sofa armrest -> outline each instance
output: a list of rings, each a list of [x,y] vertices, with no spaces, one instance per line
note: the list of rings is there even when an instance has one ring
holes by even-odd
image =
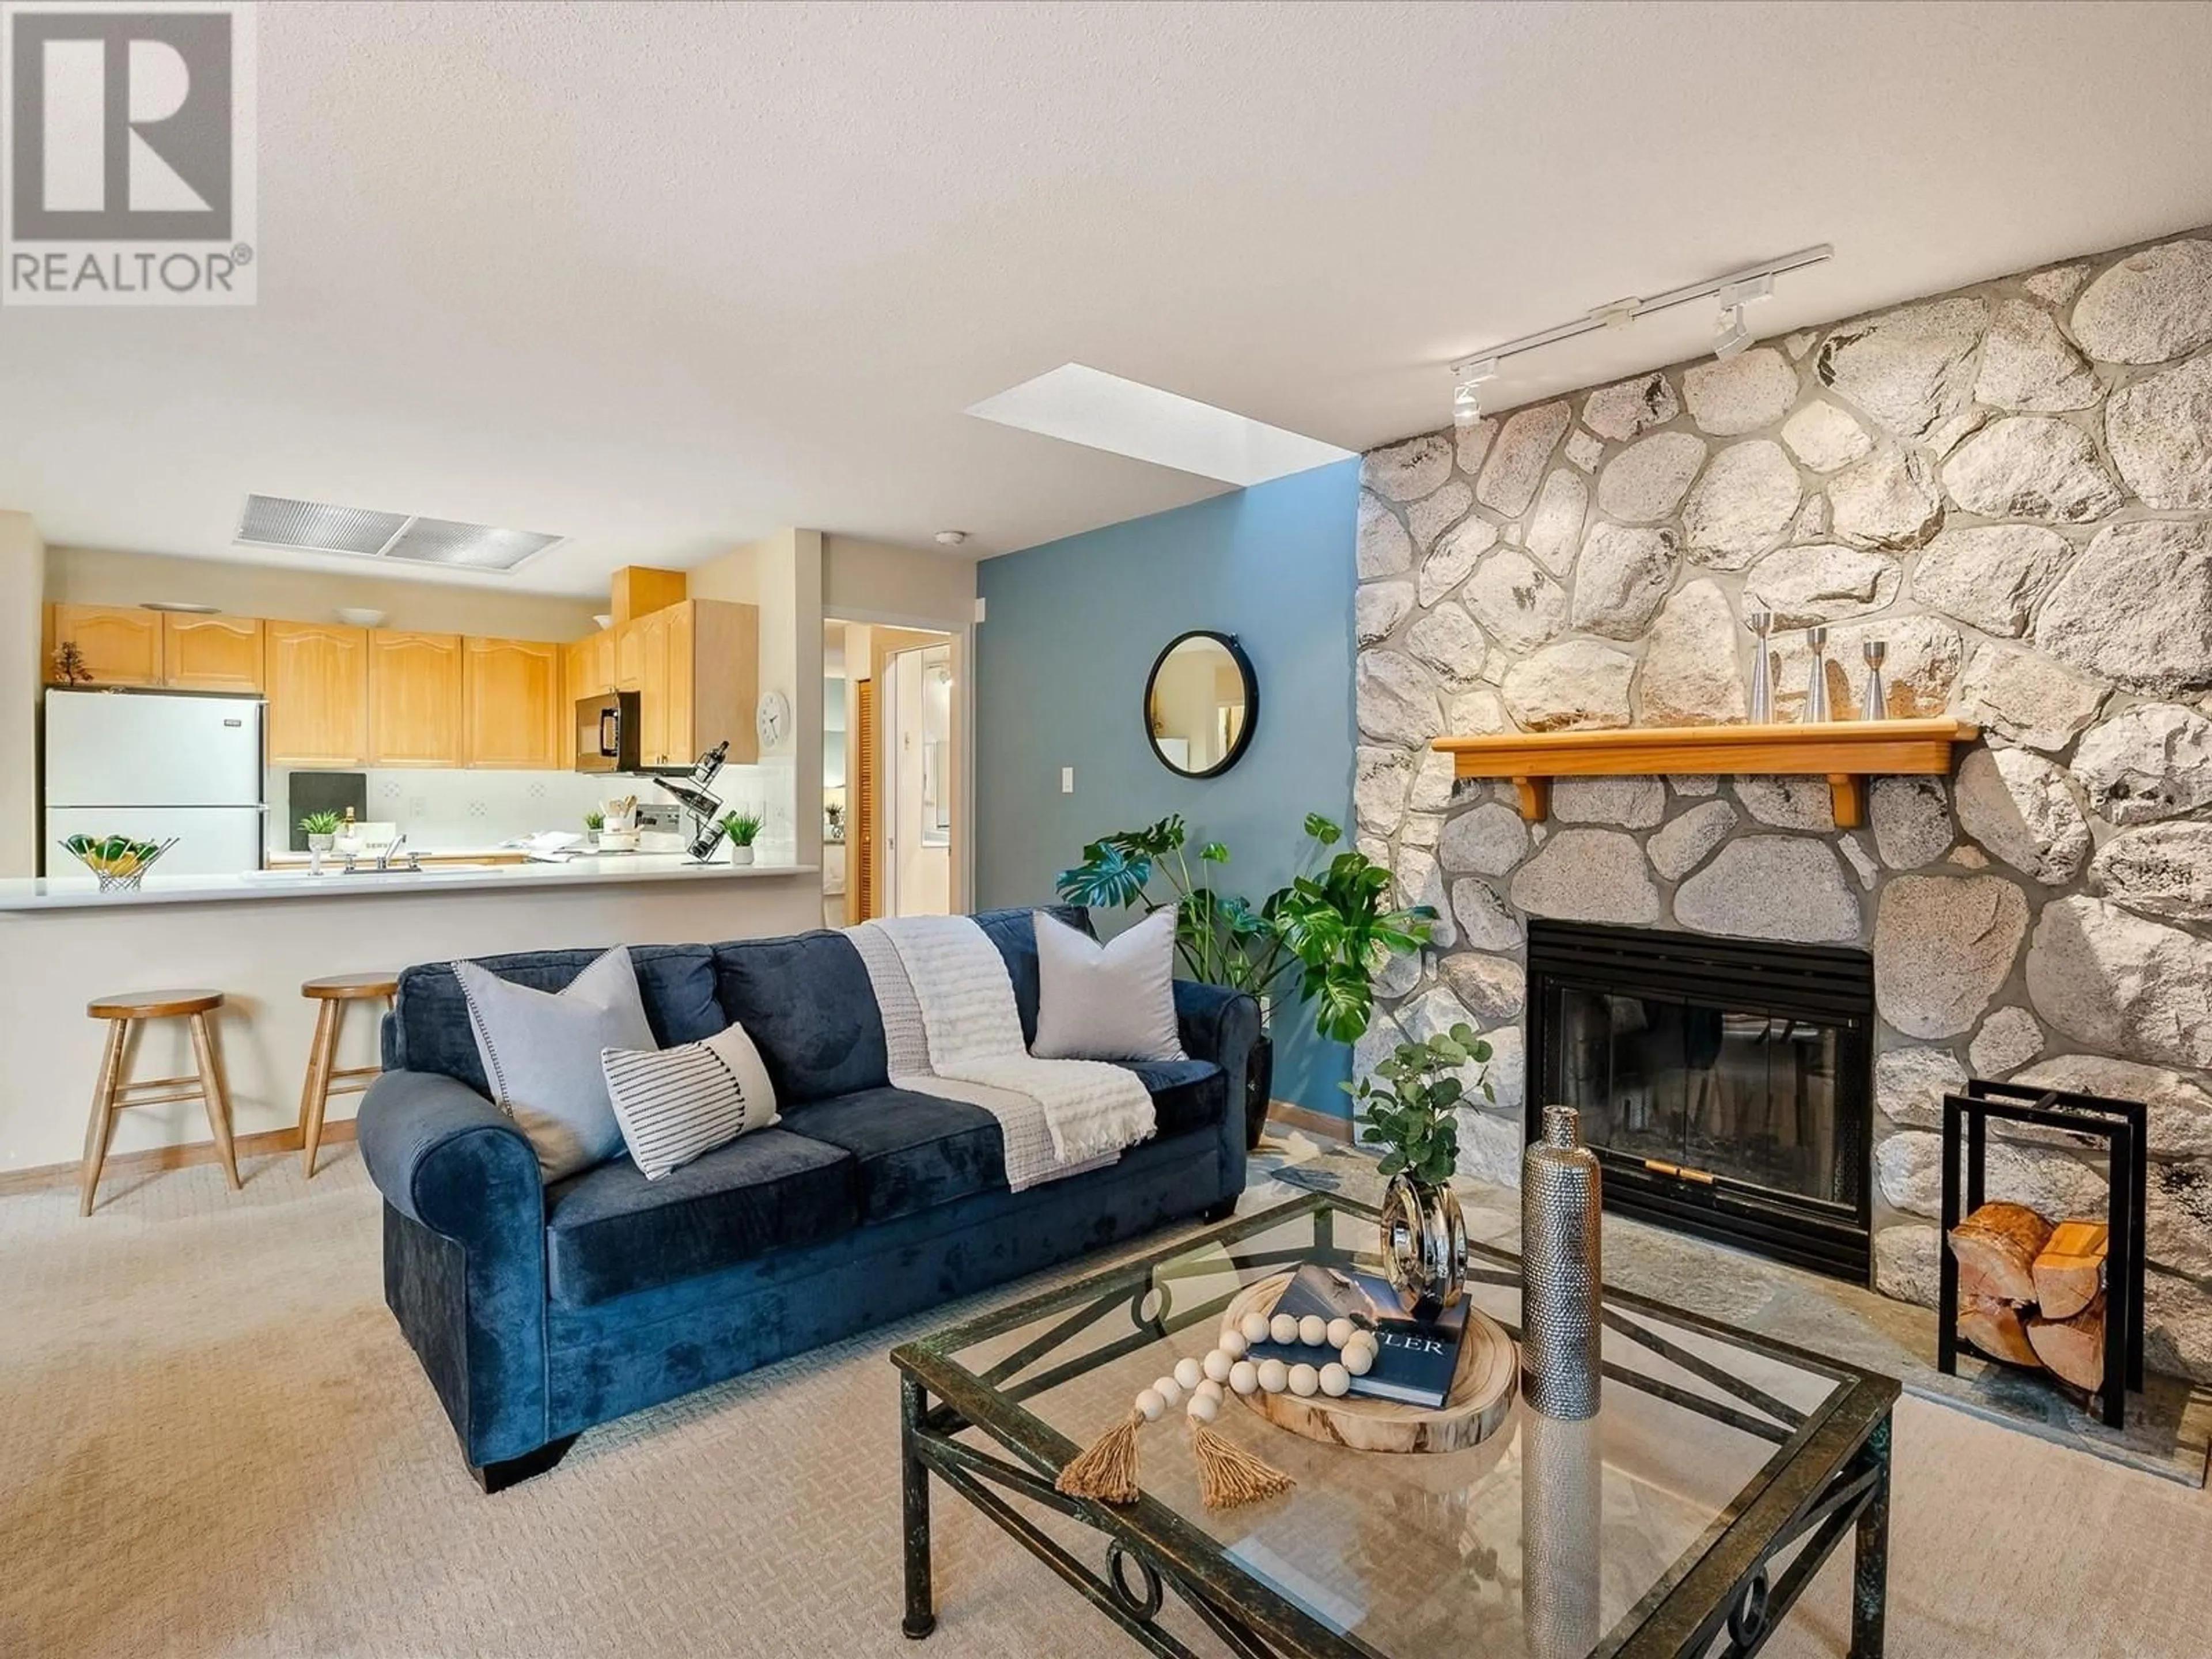
[[[1247,1153],[1245,1126],[1251,1082],[1253,1050],[1261,1034],[1259,1004],[1249,993],[1179,979],[1173,985],[1179,1037],[1186,1053],[1194,1059],[1210,1060],[1222,1067],[1229,1084],[1221,1133],[1222,1199],[1232,1199],[1243,1190]]]
[[[1230,1060],[1249,1060],[1249,1049],[1261,1034],[1258,1002],[1248,993],[1178,978],[1173,987],[1179,1039],[1189,1057],[1220,1063],[1227,1070]]]
[[[457,1079],[436,1073],[401,1071],[384,1073],[372,1083],[359,1109],[356,1135],[371,1177],[392,1206],[416,1222],[465,1244],[496,1235],[506,1222],[526,1215],[533,1236],[544,1226],[544,1193],[534,1150],[518,1126],[488,1099]]]
[[[468,1085],[441,1074],[399,1071],[378,1077],[362,1100],[356,1132],[364,1162],[386,1201],[385,1259],[386,1301],[429,1373],[471,1464],[481,1467],[524,1455],[549,1441],[545,1378],[547,1287],[544,1189],[534,1149],[513,1121]]]

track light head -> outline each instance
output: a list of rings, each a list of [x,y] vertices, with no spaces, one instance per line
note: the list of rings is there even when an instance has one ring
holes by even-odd
[[[1772,274],[1763,274],[1723,287],[1717,295],[1721,309],[1716,329],[1715,356],[1723,359],[1740,353],[1753,343],[1753,337],[1745,319],[1745,306],[1771,297],[1773,283]]]
[[[1753,337],[1745,320],[1741,305],[1732,305],[1723,307],[1717,325],[1713,353],[1717,358],[1725,359],[1741,352],[1752,343]]]
[[[1473,428],[1481,418],[1481,386],[1498,377],[1498,362],[1495,357],[1462,362],[1453,366],[1454,386],[1452,405],[1454,427],[1462,430]]]

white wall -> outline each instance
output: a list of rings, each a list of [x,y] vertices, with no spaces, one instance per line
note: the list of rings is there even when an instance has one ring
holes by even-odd
[[[976,590],[975,564],[965,558],[832,534],[823,538],[823,604],[828,616],[859,611],[951,627],[971,622]]]
[[[44,665],[41,661],[43,602],[46,554],[35,524],[27,514],[0,511],[0,877],[35,874],[38,857],[38,712]]]
[[[581,638],[593,631],[592,613],[606,609],[605,602],[507,590],[497,586],[431,583],[389,578],[368,568],[356,574],[112,550],[55,547],[46,551],[46,601],[123,606],[167,600],[211,605],[233,614],[302,621],[328,621],[340,607],[371,607],[386,611],[386,626],[394,629],[560,641]]]
[[[787,698],[793,711],[792,730],[784,741],[763,752],[763,806],[769,823],[761,842],[764,858],[787,857],[804,863],[819,863],[821,839],[823,538],[818,531],[783,530],[695,567],[688,573],[688,592],[692,598],[749,603],[759,608],[760,691],[779,690]]]

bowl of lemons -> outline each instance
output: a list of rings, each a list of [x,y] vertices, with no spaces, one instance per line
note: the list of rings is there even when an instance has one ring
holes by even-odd
[[[97,877],[101,891],[137,890],[148,869],[176,843],[176,837],[156,842],[119,835],[100,836],[79,834],[70,836],[61,844]]]

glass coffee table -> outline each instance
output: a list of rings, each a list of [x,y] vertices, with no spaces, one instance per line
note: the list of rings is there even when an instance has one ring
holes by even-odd
[[[1504,1426],[1476,1448],[1437,1455],[1356,1452],[1284,1432],[1231,1398],[1214,1426],[1297,1481],[1290,1493],[1241,1509],[1206,1510],[1180,1412],[1141,1432],[1139,1501],[1121,1507],[1061,1496],[1052,1483],[1066,1463],[1125,1416],[1138,1389],[1212,1346],[1222,1310],[1243,1286],[1302,1261],[1376,1266],[1376,1214],[1337,1196],[1315,1195],[1204,1231],[1166,1250],[901,1346],[906,1634],[921,1638],[933,1629],[928,1478],[957,1492],[1152,1652],[1185,1659],[1194,1638],[1243,1659],[1274,1656],[1543,1656],[1752,1655],[1762,1647],[1823,1563],[1854,1534],[1853,1659],[1879,1659],[1884,1637],[1891,1419],[1897,1382],[1625,1294],[1607,1293],[1602,1410],[1586,1424],[1547,1420],[1517,1400]],[[1518,1336],[1518,1261],[1509,1254],[1470,1245],[1474,1304]],[[1085,1558],[1103,1544],[1103,1571]]]

